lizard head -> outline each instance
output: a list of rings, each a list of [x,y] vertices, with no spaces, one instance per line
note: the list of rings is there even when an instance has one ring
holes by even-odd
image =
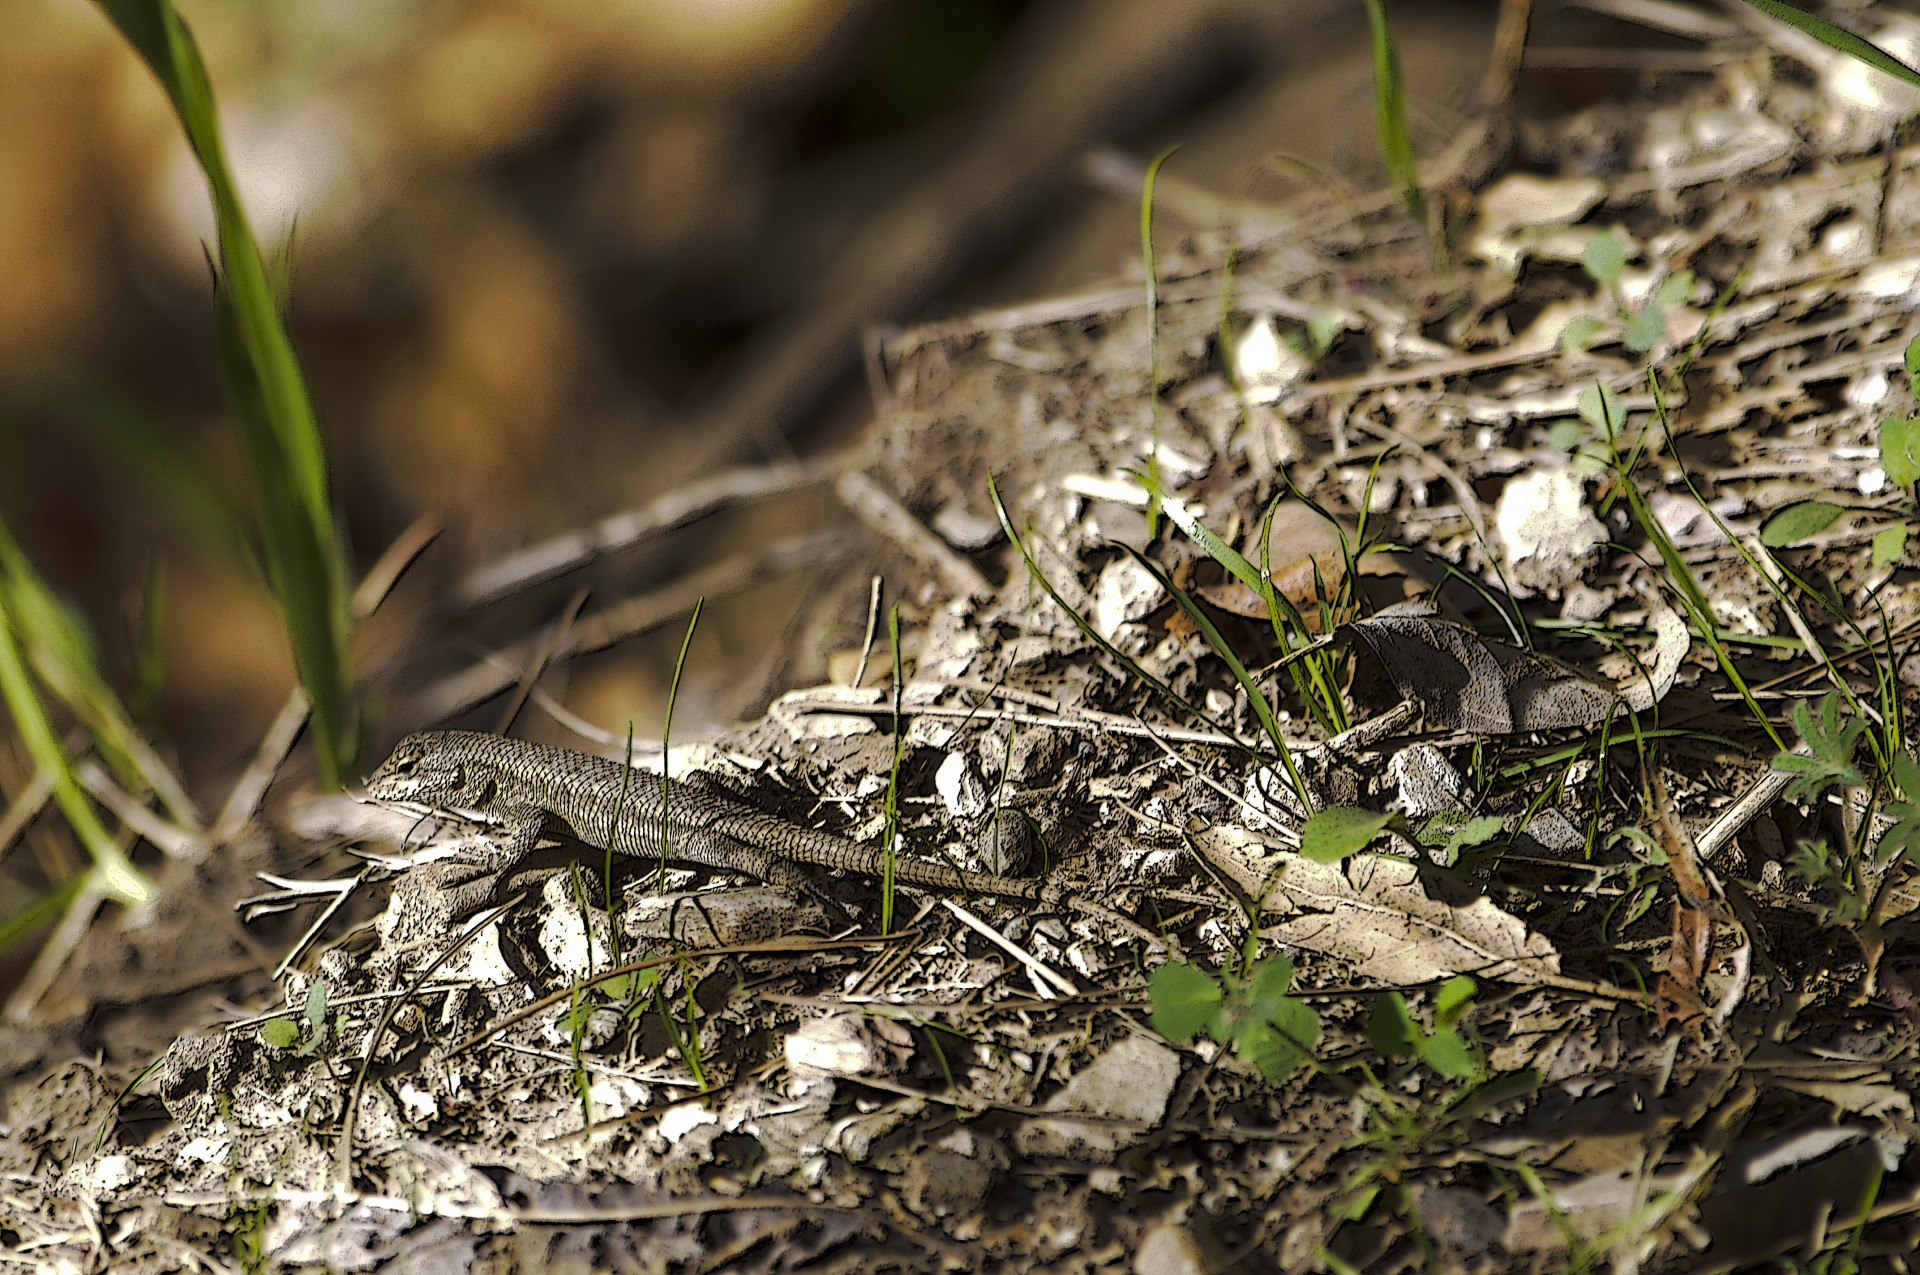
[[[417,812],[466,812],[483,807],[490,782],[483,768],[472,765],[459,749],[446,746],[447,733],[423,732],[410,735],[400,741],[386,760],[368,776],[364,786],[365,800]]]

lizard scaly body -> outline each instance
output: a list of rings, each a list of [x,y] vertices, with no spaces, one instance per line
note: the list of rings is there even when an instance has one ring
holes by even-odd
[[[677,862],[748,875],[785,887],[806,885],[795,864],[881,876],[887,869],[885,852],[833,834],[800,826],[747,804],[719,786],[696,777],[667,783],[660,776],[579,751],[475,732],[431,731],[408,735],[365,781],[367,799],[417,813],[453,815],[501,829],[506,837],[499,862],[486,865],[508,871],[532,852],[542,832],[562,832],[589,846],[645,860]],[[1065,899],[1058,889],[1038,880],[963,870],[944,863],[895,856],[892,863],[893,879],[905,885],[1045,901]]]

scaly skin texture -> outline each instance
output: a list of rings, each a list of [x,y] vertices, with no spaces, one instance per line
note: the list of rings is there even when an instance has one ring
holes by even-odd
[[[808,888],[795,864],[880,876],[886,871],[884,852],[829,833],[806,828],[747,805],[727,791],[697,776],[667,784],[659,776],[583,752],[474,732],[444,731],[409,734],[365,782],[367,798],[416,813],[455,815],[503,829],[506,838],[497,867],[509,871],[532,851],[542,832],[561,832],[587,845],[642,859],[684,863],[749,875],[785,887]],[[945,864],[895,857],[893,879],[905,885],[1046,901],[1064,897],[1041,881],[961,870]]]

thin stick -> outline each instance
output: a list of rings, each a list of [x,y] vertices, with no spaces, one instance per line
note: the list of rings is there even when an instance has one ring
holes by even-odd
[[[751,553],[732,556],[658,590],[631,598],[579,619],[552,655],[555,665],[656,628],[689,611],[700,597],[714,599],[734,594],[766,578],[816,567],[838,556],[849,542],[843,533],[833,532],[782,539]],[[431,684],[401,703],[395,711],[400,719],[414,721],[444,721],[512,687],[532,656],[532,643],[521,643]]]
[[[468,573],[455,588],[455,604],[466,610],[499,600],[623,550],[728,506],[785,493],[825,481],[855,460],[858,452],[847,451],[808,460],[729,469],[703,481],[692,483],[642,505],[523,549]]]
[[[552,662],[555,653],[567,636],[590,595],[590,590],[583,588],[576,591],[545,639],[521,677],[514,697],[499,720],[494,733],[504,735],[509,733],[533,689]]]

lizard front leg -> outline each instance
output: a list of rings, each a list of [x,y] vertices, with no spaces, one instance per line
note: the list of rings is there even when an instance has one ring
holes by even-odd
[[[495,903],[510,893],[509,882],[517,883],[523,875],[517,869],[533,853],[545,825],[544,811],[510,811],[498,830],[498,834],[463,851],[444,881],[448,905],[456,917],[469,916]],[[542,867],[533,871],[543,875],[559,869]]]

